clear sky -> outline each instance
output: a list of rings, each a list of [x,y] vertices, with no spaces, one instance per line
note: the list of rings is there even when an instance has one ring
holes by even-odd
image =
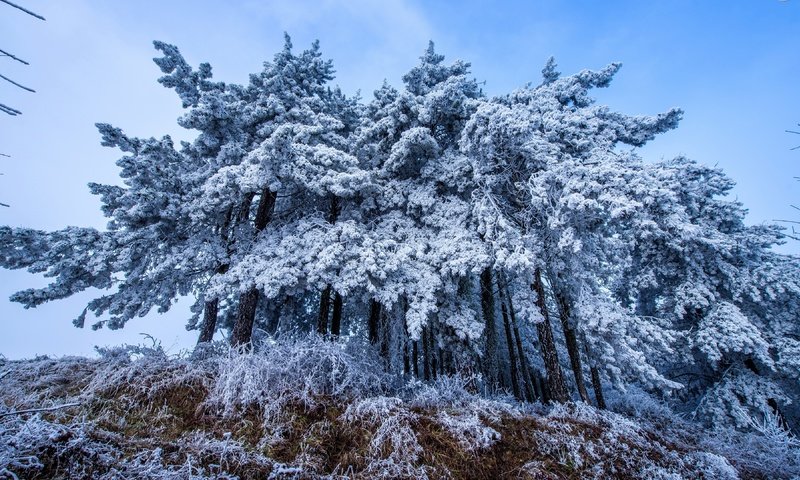
[[[682,154],[722,168],[738,182],[734,193],[750,210],[747,222],[754,224],[785,218],[800,219],[791,204],[800,204],[800,149],[800,135],[785,133],[800,121],[800,0],[650,1],[503,1],[229,0],[13,0],[48,18],[44,23],[0,3],[0,48],[28,61],[30,67],[0,57],[0,73],[38,91],[30,94],[0,80],[0,102],[23,111],[17,118],[0,114],[0,152],[12,158],[0,157],[0,201],[12,206],[0,209],[0,224],[53,230],[70,225],[104,227],[98,199],[88,193],[87,182],[117,183],[116,151],[101,147],[94,122],[109,122],[136,136],[172,135],[176,139],[191,139],[194,133],[181,130],[174,121],[182,112],[176,95],[155,82],[160,73],[151,60],[156,54],[150,42],[156,39],[178,45],[190,63],[211,62],[217,79],[242,84],[282,47],[284,30],[300,50],[319,38],[324,54],[335,62],[338,83],[348,94],[360,90],[367,100],[384,79],[397,86],[432,39],[447,58],[468,60],[487,94],[500,94],[539,78],[539,71],[549,56],[555,56],[564,74],[621,60],[624,66],[609,89],[597,92],[600,101],[628,114],[654,114],[676,105],[686,111],[681,126],[642,149],[643,156],[654,159]],[[141,332],[153,335],[174,352],[193,345],[197,333],[183,330],[190,300],[183,300],[169,313],[132,321],[122,332],[78,330],[70,324],[93,294],[86,294],[27,311],[5,299],[16,290],[44,285],[46,280],[23,271],[0,271],[0,353],[11,359],[36,355],[92,354],[93,346],[142,342]],[[781,247],[785,252],[800,252],[798,242]]]

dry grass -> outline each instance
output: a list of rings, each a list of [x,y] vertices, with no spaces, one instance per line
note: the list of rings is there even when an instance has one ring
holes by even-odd
[[[412,392],[391,390],[389,381],[376,376],[367,365],[344,367],[338,347],[321,345],[326,364],[336,369],[335,375],[321,367],[313,374],[324,380],[321,384],[296,379],[258,356],[270,359],[270,353],[242,355],[229,353],[198,359],[171,359],[161,355],[146,355],[134,360],[125,356],[94,360],[73,358],[0,363],[0,372],[10,372],[0,379],[0,412],[80,400],[81,406],[30,416],[6,416],[0,424],[0,478],[86,478],[109,479],[136,478],[463,478],[475,479],[692,478],[738,478],[730,463],[683,437],[613,414],[578,405],[547,410],[478,397],[457,387],[454,381],[422,386]],[[235,395],[219,389],[231,383],[230,372],[241,375],[242,368],[250,369],[249,380],[243,379]],[[355,386],[351,389],[336,389],[329,384],[338,377]],[[759,477],[759,472],[742,472],[745,478]]]

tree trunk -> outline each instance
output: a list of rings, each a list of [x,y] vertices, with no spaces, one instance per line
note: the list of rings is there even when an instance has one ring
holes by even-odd
[[[370,343],[374,345],[378,344],[379,340],[379,325],[381,309],[381,306],[379,302],[375,300],[370,300],[370,311],[368,321],[368,338]]]
[[[390,332],[388,316],[385,310],[380,312],[379,319],[379,327],[380,349],[380,354],[384,359],[387,365],[391,366],[391,359],[389,358]]]
[[[271,219],[274,209],[277,196],[277,192],[273,191],[268,188],[263,189],[261,196],[255,219],[255,228],[257,233],[263,231]]]
[[[412,363],[413,373],[416,378],[420,377],[419,376],[419,351],[418,347],[419,340],[413,341],[412,354]]]
[[[219,302],[218,298],[207,300],[204,304],[204,316],[197,344],[212,342],[217,323]],[[230,255],[230,234],[229,230],[233,215],[233,207],[229,207],[226,212],[224,221],[218,228],[216,232],[226,244],[226,250],[228,255]],[[217,267],[215,274],[219,275],[227,272],[229,265],[224,264]]]
[[[411,375],[411,359],[409,353],[409,346],[408,342],[404,342],[403,349],[403,369],[404,375]]]
[[[590,369],[592,384],[596,399],[598,408],[602,410],[606,409],[606,405],[603,394],[601,381],[598,369],[595,365],[590,365]]]
[[[571,324],[571,309],[568,301],[562,294],[555,294],[559,308],[559,314],[572,370],[574,375],[576,386],[582,401],[588,404],[590,403],[584,379],[580,355],[580,351],[575,331]]]
[[[455,369],[452,350],[449,349],[445,351],[446,365],[446,371],[445,373],[449,375],[454,375],[455,373]]]
[[[431,357],[431,374],[432,380],[436,380],[438,376],[438,369],[437,349],[435,343],[435,337],[432,326],[429,332],[429,339],[430,343],[429,350]]]
[[[255,194],[254,192],[246,193],[237,213],[236,217],[238,223],[244,223],[249,220],[250,210]]]
[[[518,376],[517,359],[515,353],[515,348],[510,325],[505,305],[501,304],[503,316],[505,332],[509,355],[510,370],[512,389],[516,398],[521,400],[525,400],[524,396],[521,392]]]
[[[238,346],[250,343],[252,336],[252,329],[254,324],[257,305],[259,297],[259,292],[255,286],[253,286],[239,296],[239,306],[231,340],[232,346]],[[264,230],[264,229],[269,222],[273,212],[277,196],[277,192],[270,190],[268,187],[263,189],[257,210],[254,225],[257,234]],[[245,205],[239,213],[246,215],[253,197],[252,195],[248,195],[245,200]]]
[[[537,328],[540,344],[541,353],[543,358],[547,376],[547,389],[551,400],[560,403],[565,402],[569,400],[569,393],[566,387],[559,361],[555,343],[553,338],[551,325],[548,311],[546,305],[545,293],[540,271],[537,267],[534,278],[533,288],[537,294],[537,305],[544,320],[537,324]]]
[[[317,332],[321,335],[327,334],[330,306],[330,299],[332,287],[328,284],[321,294],[319,308],[317,326]]]
[[[606,409],[606,404],[604,398],[599,370],[590,351],[587,343],[583,337],[584,354],[585,353],[589,364],[592,386],[595,396],[598,408],[601,409]]]
[[[335,224],[338,218],[341,209],[339,203],[338,199],[335,195],[331,195],[330,202],[330,207],[328,215],[328,223]]]
[[[504,327],[509,358],[510,372],[512,388],[515,398],[524,400],[524,397],[522,396],[518,380],[517,357],[513,340],[509,318],[508,311],[506,304],[504,292],[499,277],[497,282],[500,299],[501,311],[503,319]]]
[[[338,336],[340,335],[341,325],[343,306],[343,300],[341,296],[337,291],[334,295],[333,310],[331,324],[331,331],[332,335]]]
[[[197,344],[207,342],[211,342],[215,333],[218,315],[219,300],[215,298],[205,302],[204,307],[204,316],[200,335]],[[229,264],[224,264],[217,267],[215,274],[220,275],[226,273],[229,267]],[[228,218],[224,227],[222,228],[227,229],[230,218]]]
[[[331,301],[332,286],[328,284],[321,294],[317,331],[321,334],[326,334],[328,329],[328,321],[330,314],[329,310]],[[334,308],[333,317],[331,327],[331,334],[338,336],[341,322],[341,314],[342,300],[337,291],[333,300]],[[337,196],[331,195],[330,200],[330,204],[327,221],[331,224],[335,224],[337,220],[339,212],[339,206]]]
[[[481,304],[485,325],[484,372],[486,376],[487,383],[490,389],[494,389],[499,379],[499,371],[497,361],[497,336],[494,307],[494,301],[492,275],[491,269],[487,267],[482,272],[480,277],[481,297]]]
[[[430,352],[428,336],[428,328],[423,326],[422,333],[423,355],[423,377],[425,381],[429,381],[431,377],[430,360]]]
[[[515,342],[519,358],[525,384],[525,391],[529,401],[534,402],[538,396],[537,388],[530,374],[530,369],[521,339],[520,331],[516,319],[515,310],[513,305],[513,301],[506,282],[504,282],[503,289],[508,305]]]
[[[253,287],[240,295],[237,316],[231,338],[231,346],[238,347],[248,345],[251,341],[256,308],[259,296],[259,290]]]
[[[533,402],[540,399],[545,403],[540,383],[538,377],[532,370],[533,370],[530,366],[526,366],[527,370],[527,377],[529,380],[529,385],[531,400]]]
[[[204,302],[204,316],[197,344],[198,345],[212,341],[216,328],[219,300],[215,298],[211,300]]]
[[[531,373],[536,382],[543,403],[548,404],[551,402],[551,397],[549,387],[547,381],[540,375],[536,372],[537,373]]]

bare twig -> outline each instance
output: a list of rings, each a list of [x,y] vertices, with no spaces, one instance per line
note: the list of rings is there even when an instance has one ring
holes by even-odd
[[[798,131],[790,130],[786,130],[787,133],[800,134],[800,132]],[[800,149],[800,145],[797,146],[790,149],[791,150],[795,150]],[[800,126],[800,124],[797,125]]]
[[[21,59],[12,54],[1,49],[0,50],[0,56],[5,56],[17,61],[26,65],[31,65],[26,61]]]
[[[15,4],[7,0],[0,0],[0,2],[4,3],[10,6],[18,9],[34,17],[44,21],[46,20],[44,17],[29,10],[25,8]]]
[[[20,115],[23,113],[22,112],[6,105],[0,103],[0,112],[2,112],[12,116]]]
[[[35,93],[35,90],[20,84],[8,78],[1,74],[0,73],[0,78],[1,78],[14,85],[20,88],[30,92]]]
[[[52,411],[69,407],[78,406],[81,404],[76,402],[77,403],[71,403],[65,404],[49,407],[30,409],[22,410],[0,413],[0,417],[8,416],[13,415],[18,415],[30,413]]]
[[[11,158],[11,156],[3,153],[0,153],[0,156],[4,157]]]
[[[0,373],[0,380],[6,376],[11,373],[11,370],[7,370],[7,371]]]

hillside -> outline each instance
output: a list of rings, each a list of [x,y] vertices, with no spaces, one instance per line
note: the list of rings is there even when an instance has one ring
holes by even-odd
[[[0,478],[83,478],[106,479],[141,478],[545,478],[789,478],[800,473],[800,455],[789,437],[770,439],[760,434],[715,436],[673,416],[653,399],[632,391],[610,398],[611,413],[580,404],[522,404],[506,396],[482,396],[469,391],[473,382],[465,376],[442,376],[435,382],[404,382],[383,372],[379,359],[361,354],[358,342],[336,343],[312,337],[303,341],[262,345],[253,353],[234,353],[217,344],[191,357],[170,357],[158,348],[128,347],[102,351],[99,359],[73,357],[0,362]],[[49,411],[26,412],[22,410],[52,407]]]

